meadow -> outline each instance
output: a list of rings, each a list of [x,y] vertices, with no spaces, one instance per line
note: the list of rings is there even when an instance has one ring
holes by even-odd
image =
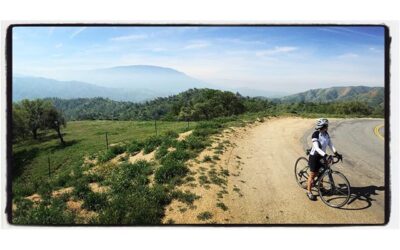
[[[55,132],[51,131],[39,134],[39,140],[28,139],[18,142],[13,145],[13,185],[20,185],[24,183],[29,183],[49,176],[49,159],[50,161],[50,176],[70,171],[73,167],[82,165],[84,158],[105,150],[107,149],[106,140],[106,132],[109,145],[117,143],[127,143],[133,140],[143,140],[153,135],[156,135],[154,121],[70,121],[62,131],[66,144],[65,148],[62,146]],[[182,132],[191,127],[195,126],[196,122],[190,122],[188,127],[188,122],[177,122],[157,121],[157,134],[163,134],[169,131]]]

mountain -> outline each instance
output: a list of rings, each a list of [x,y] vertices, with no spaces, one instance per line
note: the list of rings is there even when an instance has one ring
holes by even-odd
[[[206,88],[212,86],[189,76],[184,73],[171,68],[147,65],[130,65],[99,69],[63,72],[62,75],[55,75],[51,77],[55,79],[39,77],[32,77],[19,74],[14,74],[13,80],[14,92],[14,100],[19,100],[25,98],[37,98],[50,97],[69,98],[92,97],[101,97],[108,98],[119,101],[128,101],[139,102],[160,97],[164,97],[182,92],[192,88]]]
[[[303,102],[320,102],[322,103],[340,101],[358,101],[367,102],[370,106],[379,105],[383,105],[384,99],[384,87],[352,86],[347,87],[335,87],[320,89],[315,89],[309,90],[304,92],[283,97],[279,99],[282,102],[290,103]]]
[[[51,97],[56,97],[65,99],[76,98],[83,98],[104,97],[119,101],[132,101],[139,102],[155,98],[159,93],[155,91],[151,91],[143,89],[130,90],[104,87],[84,82],[74,81],[57,81],[57,80],[39,77],[13,77],[13,101],[18,101],[24,99],[46,98]]]
[[[82,71],[71,72],[69,78],[75,80],[93,83],[105,87],[122,88],[131,90],[142,89],[146,89],[152,91],[156,90],[161,96],[166,96],[172,94],[176,94],[191,88],[203,88],[210,87],[210,85],[189,76],[184,73],[171,68],[148,65],[132,65],[128,66],[122,66]]]

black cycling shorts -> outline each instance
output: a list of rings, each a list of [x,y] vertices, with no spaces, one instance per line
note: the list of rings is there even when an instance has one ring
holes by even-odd
[[[324,167],[324,165],[322,161],[323,157],[316,153],[316,155],[309,155],[309,161],[310,171],[313,172],[318,172],[318,170],[322,167]]]

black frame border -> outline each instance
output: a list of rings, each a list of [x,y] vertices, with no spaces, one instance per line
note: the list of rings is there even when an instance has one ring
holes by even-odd
[[[336,227],[373,226],[384,226],[389,223],[391,210],[390,149],[390,62],[390,48],[392,40],[388,26],[384,24],[331,24],[327,23],[323,24],[314,23],[296,24],[289,24],[245,23],[169,23],[164,23],[27,23],[11,24],[7,27],[6,34],[6,48],[5,52],[6,60],[6,129],[6,166],[6,207],[5,211],[8,223],[14,226],[20,226],[24,227],[28,226],[53,227],[154,227],[253,227]],[[385,45],[384,62],[385,81],[384,86],[384,98],[385,113],[384,124],[385,128],[384,143],[384,174],[385,196],[384,205],[385,214],[384,219],[384,223],[378,224],[342,224],[338,223],[328,224],[263,224],[174,224],[142,225],[134,224],[126,225],[114,224],[110,225],[94,224],[73,224],[41,225],[37,224],[21,225],[13,224],[12,219],[12,162],[13,164],[12,153],[12,67],[13,63],[12,52],[13,27],[380,27],[384,28],[384,41]]]

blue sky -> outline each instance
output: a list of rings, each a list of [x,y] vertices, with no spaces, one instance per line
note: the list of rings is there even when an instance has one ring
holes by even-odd
[[[205,82],[226,87],[245,87],[272,91],[293,92],[316,88],[356,85],[384,86],[384,30],[380,27],[340,27],[316,26],[314,27],[14,27],[13,32],[13,65],[14,73],[55,78],[61,80],[68,80],[68,71],[128,65],[154,65],[173,68]]]

